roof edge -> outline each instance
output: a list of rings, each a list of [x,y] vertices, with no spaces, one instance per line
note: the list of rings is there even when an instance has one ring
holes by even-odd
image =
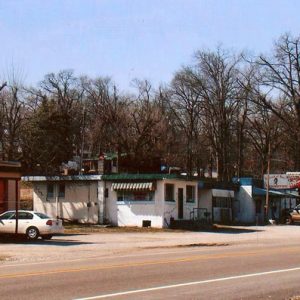
[[[34,182],[53,181],[98,181],[102,179],[102,175],[63,175],[59,176],[22,176],[21,180],[22,179],[24,181]]]

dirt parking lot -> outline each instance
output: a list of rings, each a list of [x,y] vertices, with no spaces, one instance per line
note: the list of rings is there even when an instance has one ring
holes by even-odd
[[[183,247],[209,247],[226,246],[230,247],[234,246],[243,247],[254,243],[264,247],[268,247],[293,241],[298,244],[300,233],[300,226],[286,226],[262,226],[240,227],[224,227],[220,228],[215,231],[205,231],[193,232],[187,231],[153,230],[114,230],[108,229],[94,230],[90,228],[89,230],[67,230],[65,235],[54,237],[49,241],[38,240],[34,242],[5,240],[0,241],[0,264],[24,263],[31,262],[86,259],[98,257],[109,256],[115,254],[123,255],[156,249],[161,249]]]

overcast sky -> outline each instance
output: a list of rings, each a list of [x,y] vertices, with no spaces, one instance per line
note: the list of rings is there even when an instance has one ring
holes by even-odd
[[[254,53],[267,52],[271,50],[273,42],[283,33],[290,32],[295,35],[300,35],[300,0],[96,0],[0,0],[0,77],[7,73],[13,64],[25,79],[25,83],[36,85],[47,73],[67,69],[74,69],[77,75],[86,74],[90,76],[111,76],[122,90],[127,90],[133,78],[148,79],[156,86],[171,79],[175,71],[185,64],[191,63],[193,54],[197,49],[214,48],[221,43],[224,47],[238,51],[248,49]]]

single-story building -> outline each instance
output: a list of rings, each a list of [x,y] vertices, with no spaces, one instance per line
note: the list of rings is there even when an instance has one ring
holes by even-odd
[[[185,176],[181,176],[174,174],[113,174],[109,175],[43,176],[26,176],[21,179],[32,182],[33,186],[33,203],[34,209],[59,218],[84,223],[90,223],[99,224],[108,223],[117,226],[141,226],[164,227],[169,226],[171,218],[176,219],[190,219],[192,210],[198,206],[198,181],[195,179],[189,179]]]
[[[252,178],[236,178],[233,180],[241,185],[235,195],[234,216],[234,222],[254,224],[255,223],[264,223],[265,220],[274,219],[278,221],[282,221],[282,217],[284,217],[285,211],[295,207],[298,203],[300,198],[298,192],[293,190],[287,189],[282,190],[271,188],[267,191],[265,184],[261,180],[257,180]],[[266,198],[267,192],[269,196],[268,212],[265,211],[266,205]]]
[[[33,209],[62,219],[84,223],[104,223],[104,193],[103,188],[104,184],[101,179],[101,175],[75,175],[73,176],[63,175],[61,176],[26,176],[22,177],[22,180],[32,182],[33,188]]]
[[[207,180],[200,180],[198,183],[198,214],[206,216],[211,223],[215,223],[228,224],[233,222],[234,218],[234,208],[233,210],[234,202],[234,197],[235,193],[238,189],[238,186],[235,184],[215,181],[206,179]]]
[[[21,171],[20,173],[21,164],[18,162],[0,161],[0,213],[1,213],[7,210],[14,209],[19,206],[19,182],[21,178]]]
[[[121,226],[140,226],[165,227],[169,226],[171,219],[182,219],[189,220],[194,208],[198,207],[198,180],[192,179],[174,174],[114,174],[110,175],[102,175],[105,182],[106,196],[106,217],[112,225]]]
[[[57,176],[31,176],[23,177],[23,180],[32,182],[33,190],[33,203],[34,209],[62,219],[84,223],[102,224],[107,223],[117,226],[137,226],[168,227],[172,220],[194,220],[206,222],[231,223],[234,219],[234,188],[201,182],[196,178],[190,178],[176,174],[128,174]]]

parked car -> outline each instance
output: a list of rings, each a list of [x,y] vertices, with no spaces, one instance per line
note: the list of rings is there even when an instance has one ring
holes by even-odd
[[[290,210],[289,215],[288,214],[286,221],[287,219],[287,224],[291,224],[300,222],[300,204],[298,205],[294,208],[295,209]]]
[[[45,239],[51,239],[54,234],[63,233],[64,229],[61,220],[57,220],[39,212],[33,211],[18,210],[18,234],[27,236],[28,239],[32,240],[36,240],[39,236]],[[16,226],[16,211],[8,211],[0,214],[0,234],[14,234]]]

